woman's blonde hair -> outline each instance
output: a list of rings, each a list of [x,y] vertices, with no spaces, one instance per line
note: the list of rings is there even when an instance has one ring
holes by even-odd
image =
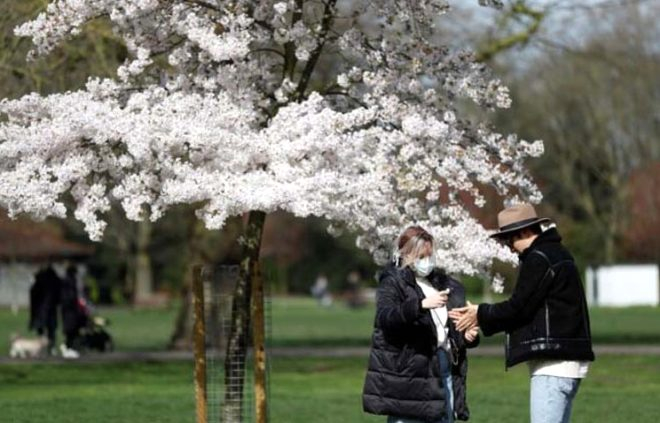
[[[398,266],[403,267],[410,265],[417,259],[424,256],[432,256],[433,252],[433,236],[420,226],[409,226],[399,237],[396,245],[395,258]]]

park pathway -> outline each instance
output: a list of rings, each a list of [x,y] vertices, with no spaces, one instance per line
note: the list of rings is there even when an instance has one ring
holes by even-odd
[[[68,362],[87,363],[116,363],[151,362],[192,361],[193,357],[192,353],[187,351],[160,351],[121,352],[101,353],[84,355],[78,359],[65,359],[58,357],[31,359],[14,359],[7,357],[0,357],[0,365],[12,363],[27,362],[34,363],[38,362],[55,364]],[[369,352],[367,347],[276,347],[268,349],[272,358],[285,357],[352,358],[367,357]],[[660,356],[660,345],[594,345],[595,355],[626,355],[630,356],[639,355],[647,355]],[[503,347],[488,345],[469,351],[470,356],[497,357],[503,357]]]

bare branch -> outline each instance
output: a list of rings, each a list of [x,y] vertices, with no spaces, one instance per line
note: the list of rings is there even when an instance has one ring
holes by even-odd
[[[319,43],[310,56],[309,60],[307,62],[297,87],[297,95],[298,101],[302,100],[316,65],[321,54],[326,41],[325,37],[327,36],[329,30],[333,20],[333,11],[337,0],[328,0],[325,7],[323,19],[321,25],[321,29],[319,33]]]
[[[285,54],[278,50],[271,48],[259,48],[257,49],[251,50],[249,54],[265,52],[272,53],[282,57],[282,58],[286,59],[286,58]]]
[[[367,108],[368,106],[363,102],[347,93],[348,92],[340,91],[335,91],[329,90],[324,92],[324,95],[329,95],[344,96],[358,104],[363,108]]]
[[[519,32],[510,35],[490,42],[480,49],[476,54],[476,60],[482,62],[490,59],[497,54],[510,49],[517,45],[526,44],[539,30],[542,22],[546,16],[546,12],[534,10],[523,1],[519,1],[513,5],[511,9],[504,18],[505,20],[525,16],[532,19],[528,26]]]
[[[200,6],[207,9],[213,10],[219,12],[224,12],[221,8],[206,1],[202,0],[184,0],[184,2]]]

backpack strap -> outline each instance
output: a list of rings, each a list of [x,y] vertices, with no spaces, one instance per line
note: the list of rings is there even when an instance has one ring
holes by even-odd
[[[544,259],[548,264],[551,268],[552,266],[552,264],[548,256],[543,252],[537,249],[536,249],[532,251],[532,254],[535,253],[539,255],[544,258]]]

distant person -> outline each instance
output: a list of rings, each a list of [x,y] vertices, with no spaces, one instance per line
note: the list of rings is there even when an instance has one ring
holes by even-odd
[[[509,299],[500,303],[473,305],[451,311],[450,315],[459,330],[467,330],[478,325],[486,336],[501,332],[507,332],[506,355],[506,366],[510,367],[522,362],[527,362],[530,370],[530,411],[532,423],[564,423],[570,421],[572,405],[582,379],[586,377],[590,362],[594,360],[591,340],[588,310],[579,272],[571,254],[561,243],[561,238],[556,228],[552,227],[544,231],[541,224],[548,222],[548,218],[539,218],[531,204],[521,204],[503,210],[498,216],[499,231],[492,235],[519,254],[520,266],[515,290]]]
[[[29,329],[34,330],[40,335],[46,335],[48,342],[48,346],[47,350],[49,354],[53,354],[55,345],[57,325],[58,320],[57,315],[57,310],[60,300],[61,281],[50,264],[39,270],[35,277],[35,281],[30,290],[30,314]]]
[[[87,314],[91,315],[95,314],[96,310],[96,306],[92,299],[92,293],[90,285],[86,282],[82,287],[82,294],[81,296],[84,301],[86,310],[87,310]]]
[[[347,279],[346,300],[349,308],[359,308],[364,306],[366,302],[363,296],[362,290],[360,284],[360,273],[356,271],[352,271],[348,274]]]
[[[318,275],[314,284],[310,290],[312,295],[317,301],[320,306],[327,307],[332,304],[332,298],[328,290],[328,280],[324,273]]]
[[[465,305],[465,291],[463,285],[436,267],[432,236],[420,226],[411,226],[405,230],[396,243],[395,261],[380,272],[374,329],[367,373],[363,391],[363,408],[368,413],[388,416],[387,423],[450,423],[455,420],[468,420],[469,414],[466,399],[467,358],[466,349],[475,347],[479,341],[477,327],[465,332],[458,331],[448,316],[448,310]]]
[[[61,284],[61,308],[62,324],[65,337],[65,347],[61,348],[63,356],[70,356],[70,358],[77,358],[76,341],[80,334],[81,329],[87,325],[88,321],[88,316],[85,309],[84,300],[80,294],[78,287],[77,270],[75,266],[72,265],[67,267],[66,276]]]

